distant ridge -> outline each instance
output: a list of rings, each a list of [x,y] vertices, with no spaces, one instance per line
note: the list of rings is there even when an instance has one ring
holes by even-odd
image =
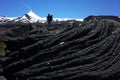
[[[94,16],[92,15],[87,17],[83,20],[86,21],[98,19],[110,19],[115,20],[120,22],[120,16],[116,16],[108,15],[104,15]]]
[[[0,24],[5,23],[9,23],[7,22],[12,23],[37,23],[35,22],[39,23],[43,23],[47,22],[46,17],[41,17],[39,16],[31,10],[29,12],[21,16],[17,17],[4,17],[4,19],[1,15],[0,20]],[[83,21],[83,19],[69,18],[53,18],[53,20],[54,22],[59,21],[66,21],[70,20]]]

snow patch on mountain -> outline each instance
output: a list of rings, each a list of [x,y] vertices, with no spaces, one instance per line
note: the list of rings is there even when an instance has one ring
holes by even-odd
[[[2,16],[0,16],[0,24],[3,23],[5,23],[9,21],[13,20],[13,18]]]
[[[74,20],[79,21],[83,21],[83,19],[70,18],[55,18],[52,20],[57,21],[63,21]]]
[[[28,12],[27,15],[28,15],[35,19],[41,19],[41,17],[40,17],[32,11]]]

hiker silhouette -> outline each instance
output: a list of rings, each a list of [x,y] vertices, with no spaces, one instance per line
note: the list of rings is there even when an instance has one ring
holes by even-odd
[[[48,26],[50,27],[53,19],[53,15],[48,14],[47,18]]]

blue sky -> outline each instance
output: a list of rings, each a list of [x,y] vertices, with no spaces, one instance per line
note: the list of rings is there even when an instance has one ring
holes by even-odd
[[[46,17],[48,13],[52,14],[54,17],[61,18],[84,18],[90,15],[113,15],[120,16],[120,0],[0,0],[0,15],[10,17],[22,16],[24,14],[29,12],[30,10],[30,9],[38,15],[42,17]]]

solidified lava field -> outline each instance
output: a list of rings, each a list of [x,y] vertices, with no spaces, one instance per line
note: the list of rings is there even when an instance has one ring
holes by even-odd
[[[35,33],[34,35],[29,33],[29,29],[26,34],[19,34],[24,36],[17,38],[10,38],[4,41],[4,42],[7,46],[6,50],[10,51],[8,52],[7,52],[5,56],[1,59],[1,63],[3,71],[1,71],[1,75],[5,77],[8,80],[120,80],[120,22],[116,20],[112,19],[93,19],[85,21],[79,26],[74,26],[67,28],[63,30],[59,33],[57,34],[51,35],[48,33],[45,34],[39,33],[39,35]],[[16,35],[18,36],[17,32],[17,28],[11,31],[12,36]],[[26,31],[27,28],[23,28],[22,27],[21,32],[24,33],[23,29]],[[9,35],[10,37],[10,32]]]

